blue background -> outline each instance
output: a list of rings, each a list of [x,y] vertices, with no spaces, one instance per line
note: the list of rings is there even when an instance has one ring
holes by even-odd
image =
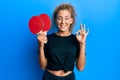
[[[74,34],[79,28],[79,24],[81,23],[85,23],[87,27],[87,28],[91,29],[89,34],[86,42],[87,42],[86,50],[87,54],[86,59],[86,65],[84,71],[80,72],[75,68],[74,70],[76,75],[77,80],[120,80],[119,71],[120,73],[120,61],[119,63],[120,50],[119,45],[120,47],[120,34],[119,36],[120,30],[119,32],[120,26],[120,0],[1,0],[0,3],[0,80],[41,80],[41,77],[43,73],[38,62],[38,57],[37,50],[38,48],[36,35],[33,35],[29,30],[28,26],[28,22],[31,17],[35,15],[38,15],[42,13],[47,13],[52,19],[52,15],[53,11],[58,4],[65,3],[71,3],[75,8],[77,14],[75,27],[73,31]],[[54,32],[54,29],[50,29],[49,33]]]

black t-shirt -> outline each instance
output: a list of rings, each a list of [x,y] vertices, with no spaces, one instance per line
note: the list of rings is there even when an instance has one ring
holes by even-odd
[[[45,56],[47,59],[47,65],[46,69],[53,70],[58,70],[56,71],[60,70],[64,70],[64,72],[71,71],[74,69],[74,63],[76,59],[79,55],[80,47],[79,49],[79,44],[75,36],[76,35],[71,34],[70,36],[66,36],[62,37],[64,36],[59,36],[54,33],[47,36],[48,41],[46,45],[45,43],[44,50]]]

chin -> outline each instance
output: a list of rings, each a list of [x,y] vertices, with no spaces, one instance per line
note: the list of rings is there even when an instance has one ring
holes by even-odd
[[[63,29],[58,29],[62,32],[65,32],[69,30]]]

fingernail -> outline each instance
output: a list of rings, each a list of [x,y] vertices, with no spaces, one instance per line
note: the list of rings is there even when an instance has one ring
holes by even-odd
[[[85,24],[84,25],[85,27]]]

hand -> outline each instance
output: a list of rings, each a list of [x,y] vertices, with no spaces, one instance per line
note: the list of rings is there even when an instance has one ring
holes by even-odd
[[[39,44],[40,47],[44,47],[44,44],[48,42],[47,41],[46,32],[39,31],[41,32],[37,33],[37,37]]]
[[[85,44],[86,38],[89,32],[89,28],[87,32],[86,33],[86,28],[85,23],[83,27],[81,23],[80,26],[80,31],[79,29],[76,33],[76,37],[79,43],[81,44]]]

